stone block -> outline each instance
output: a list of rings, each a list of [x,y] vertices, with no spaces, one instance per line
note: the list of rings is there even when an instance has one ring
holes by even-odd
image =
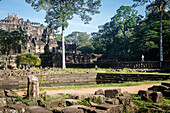
[[[106,110],[107,112],[108,113],[123,113],[123,108],[124,110],[123,105],[119,105],[105,104],[101,104],[99,105],[94,106],[97,108],[95,109]]]
[[[38,78],[32,75],[29,75],[28,78],[28,83],[27,96],[29,99],[34,98],[38,98],[39,96],[39,82]]]
[[[120,88],[118,89],[111,89],[105,90],[105,97],[112,97],[110,98],[117,96],[119,92],[120,93],[121,93],[121,89]]]
[[[5,96],[4,90],[0,90],[0,98],[2,97],[6,97]]]
[[[0,98],[0,107],[3,107],[7,105],[6,98]]]
[[[170,83],[163,82],[160,84],[166,86],[170,88]]]
[[[62,113],[84,113],[83,109],[71,108],[64,108],[62,111]]]
[[[163,101],[163,98],[161,92],[156,92],[152,93],[149,95],[151,101],[152,100],[154,102],[159,103]]]
[[[170,97],[170,90],[164,90],[164,92],[162,92],[163,96],[168,97]]]
[[[156,85],[153,86],[147,89],[149,90],[159,92],[164,92],[164,90],[168,90],[169,88],[165,86],[161,85],[156,86]]]
[[[109,104],[118,105],[119,104],[119,100],[114,98],[107,98],[105,102]]]
[[[66,106],[66,102],[65,99],[61,98],[61,99],[54,100],[50,102],[44,104],[45,106],[45,108],[50,109],[54,109],[56,107],[60,107],[64,105],[65,106]]]
[[[104,95],[104,91],[101,89],[97,89],[99,90],[95,91],[94,95]]]
[[[29,107],[30,113],[53,113],[53,112],[46,109],[42,107],[38,106],[31,106]]]

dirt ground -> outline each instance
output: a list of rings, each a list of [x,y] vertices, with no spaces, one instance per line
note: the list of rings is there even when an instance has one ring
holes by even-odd
[[[147,90],[148,88],[153,86],[154,85],[160,85],[160,83],[156,83],[158,84],[143,84],[138,86],[134,86],[120,87],[104,87],[94,88],[90,88],[74,89],[66,89],[62,90],[64,89],[58,90],[44,90],[48,93],[47,94],[52,96],[58,93],[71,94],[95,94],[93,93],[99,89],[105,90],[108,89],[112,89],[121,88],[121,92],[128,91],[128,92],[133,94],[137,94],[139,90]],[[17,92],[21,97],[24,93],[25,92]]]

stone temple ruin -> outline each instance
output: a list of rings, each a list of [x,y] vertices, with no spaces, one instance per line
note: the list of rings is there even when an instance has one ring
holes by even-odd
[[[45,48],[47,48],[48,46],[49,51],[53,52],[57,52],[57,43],[56,36],[53,29],[51,32],[51,30],[42,24],[35,22],[30,22],[28,18],[27,21],[24,21],[23,18],[18,18],[17,14],[15,14],[9,15],[8,13],[8,17],[4,18],[6,19],[1,20],[0,25],[0,29],[2,29],[10,32],[15,30],[19,30],[24,32],[24,33],[27,38],[27,40],[26,47],[21,47],[19,48],[20,53],[26,52],[39,53],[44,53]]]

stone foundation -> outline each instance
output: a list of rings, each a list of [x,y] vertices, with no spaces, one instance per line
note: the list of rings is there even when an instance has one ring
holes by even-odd
[[[69,74],[47,75],[36,75],[34,76],[38,77],[40,83],[40,87],[46,87],[65,86],[69,86],[88,85],[102,84],[109,83],[118,83],[129,82],[134,81],[134,82],[150,80],[151,81],[166,80],[170,79],[170,75],[164,75],[138,74],[117,74],[101,73],[95,74],[97,73],[87,73],[85,74]],[[0,76],[0,89],[18,89],[27,88],[27,76]]]

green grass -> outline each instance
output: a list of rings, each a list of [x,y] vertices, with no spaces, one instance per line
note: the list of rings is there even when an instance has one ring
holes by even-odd
[[[40,91],[49,90],[53,90],[68,89],[77,89],[88,88],[103,87],[117,87],[132,86],[137,86],[143,84],[150,84],[157,83],[166,82],[170,82],[170,80],[165,80],[167,81],[150,81],[136,82],[130,82],[120,83],[106,84],[91,85],[83,86],[68,86],[58,87],[54,87],[42,88],[44,87],[40,88]]]
[[[144,84],[150,84],[159,83],[166,82],[170,82],[170,80],[165,80],[167,81],[150,81],[136,82],[130,82],[118,83],[104,84],[92,85],[78,86],[68,86],[54,87],[42,87],[41,86],[40,91],[49,90],[53,90],[68,89],[77,89],[88,88],[103,87],[119,87],[132,86],[136,86]],[[21,89],[23,90],[15,90],[15,92],[19,92],[28,91],[25,89]]]
[[[73,74],[77,73],[78,74],[84,74],[88,72],[89,73],[106,73],[121,74],[150,74],[165,75],[170,75],[170,73],[153,72],[140,72],[133,70],[133,72],[127,71],[129,70],[128,68],[124,68],[123,71],[113,71],[113,69],[109,68],[108,69],[102,68],[98,68],[98,70],[95,70],[95,68],[84,68],[86,69],[79,68],[75,68],[59,69],[54,68],[52,69],[46,70],[45,73],[41,74],[42,75],[50,75],[65,74]],[[42,69],[32,68],[31,67],[30,71],[35,72],[40,72],[44,71]],[[146,71],[149,69],[143,69],[142,70]],[[21,70],[13,70],[16,71],[23,71]]]

